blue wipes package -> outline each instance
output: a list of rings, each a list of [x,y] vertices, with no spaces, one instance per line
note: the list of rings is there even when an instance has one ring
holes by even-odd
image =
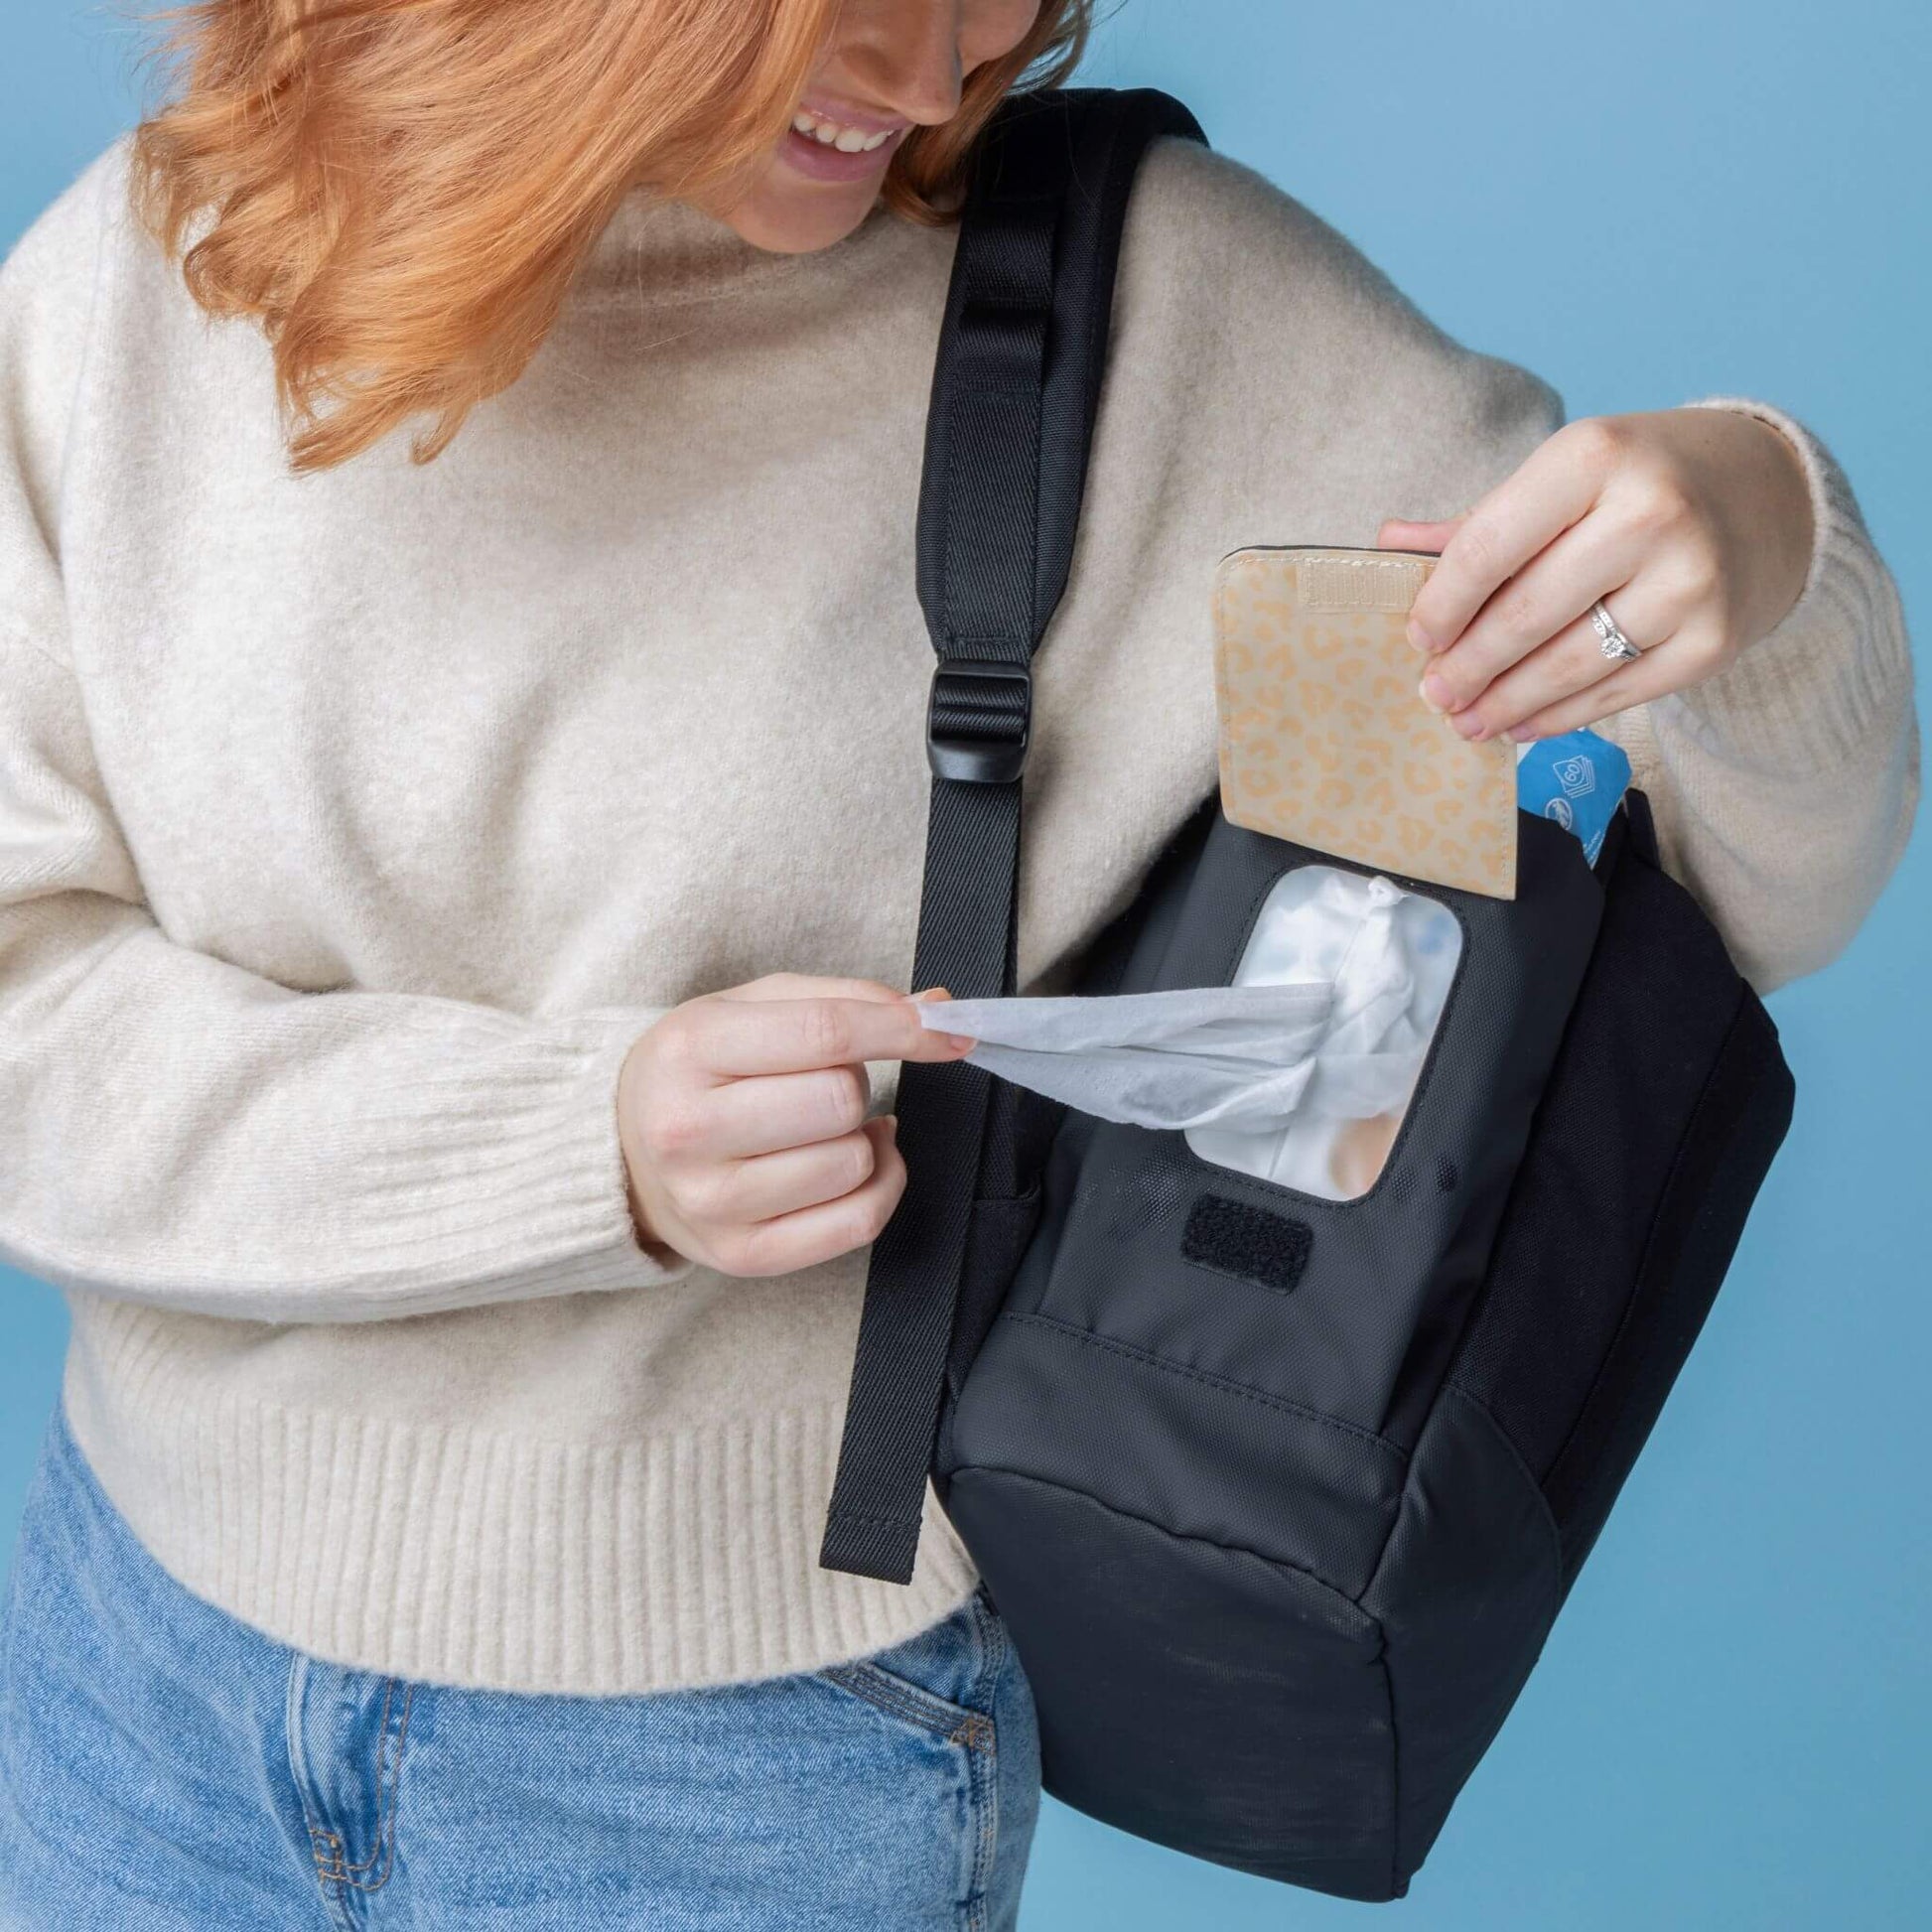
[[[1525,744],[1518,758],[1518,801],[1520,808],[1553,820],[1582,840],[1587,862],[1594,866],[1611,820],[1631,778],[1629,759],[1619,747],[1587,729]]]

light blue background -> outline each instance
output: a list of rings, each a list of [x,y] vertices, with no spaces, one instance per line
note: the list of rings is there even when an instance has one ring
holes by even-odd
[[[1800,1087],[1798,1119],[1700,1347],[1533,1680],[1398,1917],[1418,1932],[1629,1932],[1629,1927],[1862,1932],[1924,1925],[1932,1783],[1925,1374],[1932,1354],[1932,1270],[1927,1257],[1932,1028],[1926,1018],[1932,867],[1920,836],[1877,912],[1840,963],[1771,999]],[[1556,382],[1574,415],[1666,406],[1711,392],[1760,394],[1806,420],[1841,457],[1921,632],[1932,602],[1928,316],[1932,314],[1932,9],[1914,0],[1596,0],[1591,6],[1477,0],[1316,6],[1293,0],[1130,0],[1101,37],[1088,78],[1164,85],[1192,104],[1217,146],[1261,168],[1348,234],[1450,333]],[[31,0],[0,31],[0,248],[132,115],[131,29],[103,8]],[[1200,1866],[1053,1808],[1041,1829],[1027,1932],[1320,1927],[1365,1921],[1366,1911]],[[0,1270],[0,1532],[10,1534],[57,1377],[65,1323],[54,1293]]]

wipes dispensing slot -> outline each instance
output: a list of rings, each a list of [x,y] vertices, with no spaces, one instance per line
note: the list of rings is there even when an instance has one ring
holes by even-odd
[[[1441,1020],[1461,952],[1462,928],[1446,904],[1382,879],[1322,866],[1304,866],[1282,877],[1264,902],[1231,984],[1238,987],[1319,981],[1332,987],[1329,1014],[1301,1102],[1280,1119],[1252,1127],[1202,1126],[1186,1130],[1187,1145],[1203,1160],[1327,1199],[1348,1200],[1367,1192],[1383,1170]]]
[[[921,1002],[921,1024],[977,1039],[969,1058],[1004,1078],[1109,1121],[1185,1133],[1189,1147],[1204,1160],[1335,1201],[1364,1194],[1382,1170],[1439,1024],[1461,951],[1461,925],[1445,904],[1378,877],[1318,864],[1290,870],[1267,895],[1230,985],[1104,997],[986,999]]]

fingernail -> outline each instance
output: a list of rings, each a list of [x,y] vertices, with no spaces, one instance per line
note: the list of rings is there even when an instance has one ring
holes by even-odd
[[[1435,647],[1433,640],[1424,628],[1412,619],[1406,624],[1406,633],[1413,646],[1426,652],[1433,652]]]
[[[1507,733],[1509,739],[1519,744],[1536,739],[1539,734],[1535,728],[1527,725],[1519,725],[1510,728]]]
[[[1477,715],[1471,712],[1450,717],[1449,722],[1454,730],[1468,742],[1478,742],[1489,736],[1488,729]]]
[[[937,997],[942,999],[951,997],[948,992],[943,986],[935,986],[907,996],[916,1001],[922,1001]]]
[[[1443,679],[1432,673],[1422,679],[1419,686],[1420,695],[1431,708],[1439,712],[1448,712],[1452,702],[1452,694]]]
[[[957,1035],[947,1035],[946,1036],[950,1044],[957,1049],[970,1050],[978,1041],[972,1036]]]

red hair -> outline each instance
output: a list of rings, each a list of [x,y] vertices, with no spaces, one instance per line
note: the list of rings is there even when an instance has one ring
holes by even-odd
[[[156,52],[181,69],[177,94],[134,133],[135,207],[209,315],[254,317],[268,336],[295,470],[341,464],[421,413],[435,419],[411,444],[414,460],[426,463],[446,448],[475,404],[513,382],[549,332],[584,255],[639,176],[682,199],[730,179],[780,139],[837,11],[837,0],[201,0],[158,16],[176,25]],[[942,126],[914,128],[894,158],[884,190],[889,205],[911,219],[940,223],[969,148],[1004,93],[1023,80],[1051,85],[1075,66],[1089,31],[1092,0],[1044,0],[1033,29],[1011,55],[970,74],[959,114]]]

